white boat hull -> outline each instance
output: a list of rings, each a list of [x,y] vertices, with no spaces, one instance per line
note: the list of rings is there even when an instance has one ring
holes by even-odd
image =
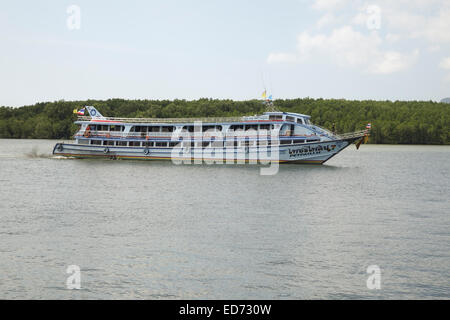
[[[139,160],[171,160],[177,162],[183,161],[186,163],[192,162],[197,163],[203,162],[210,163],[257,163],[266,164],[274,162],[285,163],[299,163],[322,164],[351,144],[356,138],[351,139],[328,141],[322,142],[285,145],[264,148],[250,147],[239,147],[234,149],[216,148],[194,148],[187,150],[180,148],[159,148],[108,146],[61,143],[56,144],[53,151],[53,155],[78,158],[134,159]]]

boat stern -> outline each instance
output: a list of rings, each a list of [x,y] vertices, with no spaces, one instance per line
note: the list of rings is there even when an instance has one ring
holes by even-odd
[[[64,149],[64,144],[62,143],[56,143],[53,149],[52,154],[55,155],[62,154],[62,153]]]

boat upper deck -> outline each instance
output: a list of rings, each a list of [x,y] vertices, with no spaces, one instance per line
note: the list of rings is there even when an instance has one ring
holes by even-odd
[[[214,139],[232,136],[237,139],[264,139],[274,134],[283,140],[299,139],[305,142],[319,141],[328,141],[337,139],[352,138],[361,136],[363,132],[357,132],[341,135],[337,134],[310,122],[310,116],[298,113],[282,112],[266,112],[262,115],[231,117],[170,118],[133,118],[103,117],[94,107],[87,107],[89,112],[90,116],[80,116],[76,122],[80,127],[74,137],[84,143],[88,140],[94,139],[107,141],[119,139],[129,140],[134,143],[138,140],[148,141],[153,140],[157,141],[172,139],[174,134],[179,136],[181,134],[197,139],[199,131],[202,139],[214,137]]]
[[[195,122],[212,123],[225,123],[248,122],[262,122],[273,121],[277,122],[288,121],[302,123],[307,123],[310,117],[310,116],[301,114],[284,112],[267,112],[261,115],[248,116],[230,117],[209,117],[187,118],[131,118],[109,117],[101,117],[79,116],[77,122],[97,122],[120,123],[143,124],[190,124]]]

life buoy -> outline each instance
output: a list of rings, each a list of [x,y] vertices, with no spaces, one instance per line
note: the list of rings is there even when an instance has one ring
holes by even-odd
[[[108,152],[109,154],[109,149],[107,146],[105,149],[104,147],[103,153],[107,154]]]
[[[144,154],[148,155],[150,152],[151,151],[147,148],[144,149]]]

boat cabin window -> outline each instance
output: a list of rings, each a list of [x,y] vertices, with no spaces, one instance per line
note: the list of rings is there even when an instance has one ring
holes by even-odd
[[[237,130],[244,130],[244,125],[231,125],[229,129],[232,130],[236,131]]]
[[[282,120],[283,116],[281,115],[269,115],[269,120]]]
[[[297,118],[297,123],[302,124],[303,124],[303,122],[302,118]]]
[[[299,143],[303,143],[306,141],[303,139],[297,139],[293,140],[293,142],[294,144]]]
[[[295,122],[295,118],[291,116],[286,116],[286,121],[288,121]]]
[[[190,132],[194,132],[194,126],[183,126],[182,130],[185,131]]]
[[[131,132],[145,132],[143,133],[147,132],[148,128],[147,126],[133,126],[130,131]]]
[[[98,125],[97,128],[98,131],[109,131],[110,128],[109,127],[111,126],[107,125]]]
[[[127,141],[117,141],[117,144],[115,145],[120,146],[127,146]]]
[[[270,130],[271,126],[270,124],[261,124],[260,127],[261,130]]]
[[[142,143],[142,146],[145,147],[152,147],[154,146],[154,142],[150,141],[146,141]]]
[[[124,131],[124,126],[118,125],[111,125],[110,127],[110,131]]]
[[[101,145],[102,144],[102,140],[91,140],[91,144],[94,145]]]
[[[205,125],[207,126],[202,126],[202,131],[205,132],[209,130],[210,131],[216,131],[214,132],[220,131],[222,130],[222,126],[218,125],[214,126],[216,125]]]
[[[130,141],[129,144],[129,146],[140,146],[141,143],[138,141]]]
[[[172,132],[174,131],[174,127],[172,126],[162,126],[161,129],[162,129],[161,132]]]
[[[160,127],[158,126],[152,126],[148,127],[148,132],[160,132]]]
[[[156,142],[156,147],[167,147],[167,142]]]
[[[284,124],[281,129],[280,131],[280,135],[283,136],[289,136],[293,135],[294,131],[294,125],[292,124]]]
[[[108,140],[104,140],[103,142],[103,146],[104,145],[114,146],[114,141]]]
[[[288,144],[292,144],[292,140],[282,140],[279,142],[283,145]]]
[[[247,125],[245,126],[245,130],[255,130],[257,131],[258,130],[258,126],[257,124],[253,124],[251,125]]]

